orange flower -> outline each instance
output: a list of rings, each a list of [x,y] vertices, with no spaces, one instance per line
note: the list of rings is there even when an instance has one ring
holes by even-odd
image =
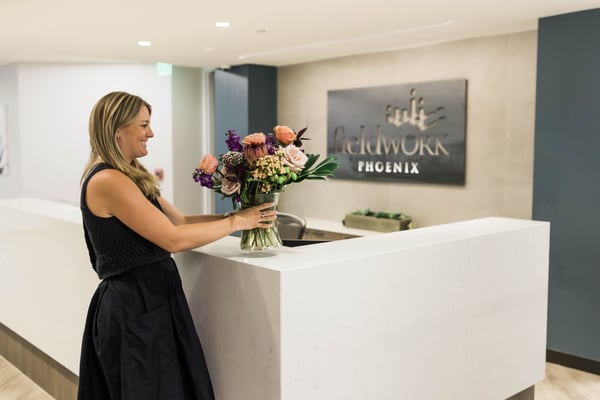
[[[217,169],[218,165],[218,161],[215,156],[211,154],[207,154],[207,155],[203,157],[203,158],[198,165],[199,169],[206,174],[211,175],[215,173]]]
[[[286,126],[282,126],[278,125],[273,128],[276,138],[278,142],[284,145],[288,145],[294,142],[296,138],[296,133],[290,128]]]

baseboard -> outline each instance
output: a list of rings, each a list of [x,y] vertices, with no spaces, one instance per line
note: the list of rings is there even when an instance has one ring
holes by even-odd
[[[583,371],[595,374],[600,376],[600,361],[593,360],[556,351],[552,350],[546,350],[546,360],[549,362],[572,368]]]
[[[507,399],[505,400],[534,400],[535,392],[535,386],[532,386],[514,395]]]
[[[54,398],[62,400],[76,400],[78,383],[78,377],[62,365],[50,357],[0,322],[0,354],[8,361]]]

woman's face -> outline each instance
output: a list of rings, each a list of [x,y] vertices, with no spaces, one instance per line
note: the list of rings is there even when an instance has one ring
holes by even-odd
[[[117,134],[117,141],[126,160],[130,162],[137,158],[142,157],[148,154],[147,147],[147,140],[155,135],[150,127],[150,113],[146,106],[142,106],[136,118],[133,122],[118,129]]]

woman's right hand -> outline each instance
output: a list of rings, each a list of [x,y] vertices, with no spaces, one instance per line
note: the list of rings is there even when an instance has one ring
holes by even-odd
[[[257,228],[268,228],[272,226],[276,219],[276,210],[274,210],[274,203],[268,202],[256,206],[250,207],[234,213],[229,217],[233,219],[233,225],[236,230],[245,230]]]

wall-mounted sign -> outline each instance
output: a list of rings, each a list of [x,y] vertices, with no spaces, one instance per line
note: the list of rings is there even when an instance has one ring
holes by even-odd
[[[408,181],[460,185],[465,183],[466,115],[466,80],[460,79],[388,86],[328,91],[328,155],[336,155],[342,166],[334,172],[336,179],[346,179],[376,181]]]

